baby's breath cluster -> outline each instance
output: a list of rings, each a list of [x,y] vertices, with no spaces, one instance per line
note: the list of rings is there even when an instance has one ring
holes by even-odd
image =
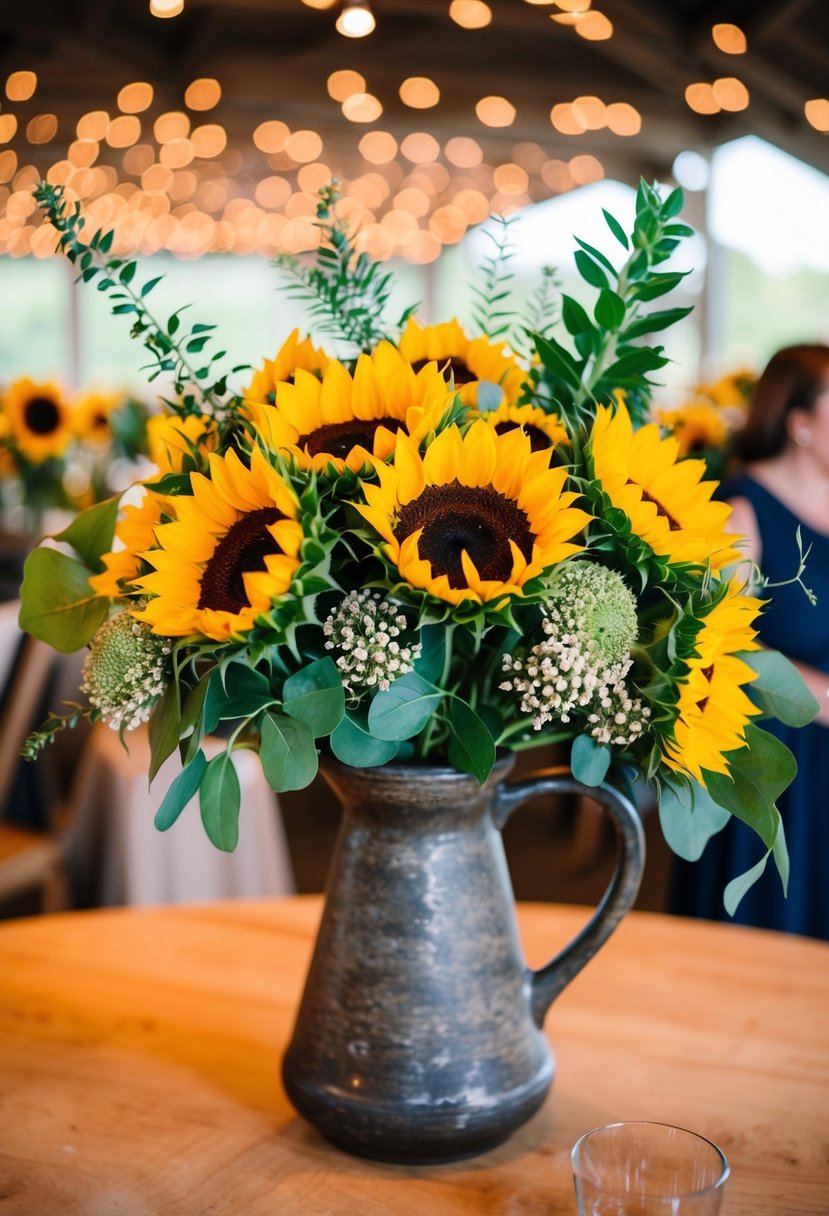
[[[610,687],[606,687],[594,699],[587,716],[590,734],[601,744],[610,744],[622,747],[631,745],[643,734],[651,714],[650,708],[638,697],[632,697],[623,677],[631,665],[629,661],[625,668],[622,678]]]
[[[171,645],[169,639],[154,635],[147,624],[139,621],[128,611],[122,611],[101,626],[94,635],[84,663],[82,689],[93,706],[100,710],[103,721],[113,729],[134,729],[149,718],[153,708],[169,682]]]
[[[347,695],[356,701],[369,689],[386,690],[394,679],[411,671],[421,649],[420,643],[402,645],[400,639],[407,627],[406,618],[396,607],[377,592],[364,589],[349,592],[325,621],[323,628],[326,637],[325,648],[337,652],[335,659]]]
[[[534,730],[541,730],[547,722],[569,723],[575,713],[584,715],[589,733],[602,743],[629,744],[642,732],[650,710],[628,692],[625,679],[632,665],[630,650],[636,639],[637,623],[635,599],[621,577],[616,573],[589,561],[568,562],[557,579],[554,596],[546,607],[542,623],[544,638],[524,655],[505,655],[502,669],[511,676],[501,684],[501,689],[521,694],[520,711],[531,716]]]

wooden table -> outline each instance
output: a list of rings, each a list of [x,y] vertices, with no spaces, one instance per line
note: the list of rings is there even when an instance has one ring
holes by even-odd
[[[829,1212],[829,945],[787,936],[641,913],[630,915],[610,942],[552,1007],[545,1025],[559,1062],[552,1093],[543,1110],[504,1146],[482,1158],[439,1168],[396,1168],[352,1158],[329,1146],[295,1116],[280,1087],[280,1055],[290,1031],[320,910],[319,898],[305,897],[204,906],[75,913],[0,924],[0,1215],[7,1216],[380,1216],[469,1213],[539,1216],[575,1213],[568,1152],[580,1133],[609,1120],[649,1118],[691,1127],[720,1143],[733,1166],[723,1216],[780,1216]],[[524,905],[518,916],[529,961],[539,962],[572,935],[586,914],[577,907]]]

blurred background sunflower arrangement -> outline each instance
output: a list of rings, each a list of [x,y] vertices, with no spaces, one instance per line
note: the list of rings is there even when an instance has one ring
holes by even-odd
[[[656,408],[656,420],[678,440],[681,457],[693,457],[705,461],[707,477],[721,481],[729,471],[733,438],[744,426],[753,389],[757,379],[757,373],[751,369],[744,367],[724,373],[718,380],[702,382],[693,386],[682,403],[676,408]]]
[[[76,513],[124,489],[140,474],[141,466],[149,452],[148,435],[149,406],[125,392],[92,387],[71,396],[55,381],[36,381],[24,376],[0,387],[0,509],[3,532],[22,535],[34,542],[43,534],[48,512],[50,527],[55,513]]]

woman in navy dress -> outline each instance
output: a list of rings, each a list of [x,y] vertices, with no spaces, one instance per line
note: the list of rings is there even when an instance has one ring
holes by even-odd
[[[829,939],[829,346],[803,345],[786,348],[774,355],[756,386],[746,426],[735,441],[741,471],[722,484],[721,495],[732,502],[733,514],[729,529],[747,537],[746,552],[769,582],[788,584],[767,589],[770,601],[757,622],[759,642],[786,655],[797,667],[821,707],[813,723],[797,730],[770,719],[761,724],[785,743],[797,760],[797,776],[778,801],[791,861],[788,898],[771,857],[761,878],[745,895],[733,918],[734,922]],[[721,901],[725,885],[759,861],[765,849],[755,833],[734,817],[708,844],[697,863],[676,862],[669,904],[672,912],[730,921]],[[812,606],[801,585],[792,581],[799,566],[796,532],[800,528],[804,553],[809,550],[802,581],[818,599]]]

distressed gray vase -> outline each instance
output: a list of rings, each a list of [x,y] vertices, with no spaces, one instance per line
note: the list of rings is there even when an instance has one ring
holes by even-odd
[[[322,772],[342,803],[343,818],[327,884],[325,907],[291,1042],[283,1060],[283,1079],[288,1096],[303,1117],[334,1144],[356,1155],[398,1163],[436,1163],[476,1155],[501,1143],[542,1105],[554,1076],[554,1059],[541,1027],[550,1004],[607,939],[636,898],[644,861],[642,825],[633,806],[608,786],[587,789],[562,769],[507,785],[512,758],[499,762],[486,784],[451,768],[394,765],[362,770],[327,761]],[[501,831],[513,809],[538,794],[582,793],[599,801],[614,819],[619,839],[618,867],[600,904],[577,937],[542,969],[533,972],[523,961]]]

